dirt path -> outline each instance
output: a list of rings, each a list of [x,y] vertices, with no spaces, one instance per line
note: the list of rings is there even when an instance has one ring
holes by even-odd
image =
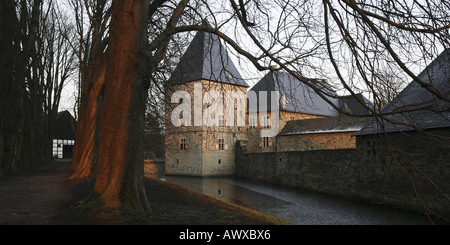
[[[50,224],[58,214],[60,209],[69,198],[76,181],[69,180],[70,173],[67,167],[69,162],[53,162],[40,167],[34,170],[21,173],[15,176],[10,176],[0,180],[0,224]]]
[[[98,210],[73,208],[89,194],[91,187],[87,181],[69,180],[71,172],[68,168],[69,162],[53,162],[39,168],[0,180],[0,225],[13,225],[80,224],[139,224],[162,225],[172,224],[179,225],[202,225],[206,224],[223,225],[280,224],[287,224],[282,221],[258,212],[229,204],[192,191],[184,187],[152,179],[145,180],[147,194],[152,211],[112,210]]]

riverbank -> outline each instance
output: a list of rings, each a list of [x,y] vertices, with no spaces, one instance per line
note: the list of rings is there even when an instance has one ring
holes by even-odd
[[[278,219],[257,211],[224,202],[190,190],[182,186],[155,179],[146,178],[145,182],[147,194],[151,207],[151,211],[119,210],[113,210],[105,209],[101,210],[85,209],[78,208],[78,204],[88,195],[91,189],[90,183],[83,180],[70,180],[69,162],[55,161],[39,168],[0,180],[0,224],[5,225],[269,225],[290,224],[284,220]]]

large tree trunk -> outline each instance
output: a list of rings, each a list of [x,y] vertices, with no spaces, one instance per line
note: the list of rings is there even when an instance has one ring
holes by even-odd
[[[109,18],[103,15],[103,11],[107,1],[99,1],[95,9],[92,10],[93,16],[91,23],[93,30],[90,48],[85,48],[80,46],[79,54],[82,58],[79,64],[80,74],[80,98],[78,108],[78,122],[76,139],[74,149],[74,153],[71,166],[74,171],[72,178],[90,178],[96,173],[92,173],[95,169],[98,157],[98,136],[99,120],[103,97],[103,88],[105,80],[106,70],[106,57],[104,53],[105,46],[107,42],[105,38],[106,34],[102,26],[109,22]]]
[[[144,124],[145,98],[148,88],[144,79],[146,63],[143,57],[143,51],[146,46],[146,40],[148,0],[115,0],[112,5],[112,12],[108,45],[106,71],[103,100],[99,126],[99,155],[95,180],[94,194],[90,197],[99,200],[106,207],[114,208],[123,207],[148,209],[148,203],[143,184],[143,163],[144,159],[142,139]]]
[[[72,166],[74,171],[72,178],[91,178],[92,172],[95,168],[98,156],[98,131],[100,112],[101,112],[103,88],[105,80],[106,70],[106,60],[102,57],[98,59],[88,72],[88,77],[91,77],[90,85],[82,86],[90,88],[82,92],[82,101],[80,107],[76,141],[72,162]]]

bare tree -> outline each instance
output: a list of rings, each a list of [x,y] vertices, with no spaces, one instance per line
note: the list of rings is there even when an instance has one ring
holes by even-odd
[[[381,71],[381,72],[373,74],[373,78],[371,82],[371,85],[376,92],[373,95],[373,99],[372,99],[375,110],[379,112],[390,102],[396,97],[403,87],[404,84],[407,84],[407,82],[403,81],[402,78],[397,77],[395,74],[386,72],[387,71]]]
[[[23,106],[24,90],[26,80],[25,76],[29,57],[33,46],[36,40],[36,35],[41,5],[41,1],[34,1],[29,4],[25,1],[21,1],[16,5],[16,1],[3,1],[1,4],[2,18],[1,22],[2,28],[2,55],[3,53],[1,75],[5,78],[2,82],[0,90],[1,96],[0,113],[3,119],[3,130],[2,134],[3,140],[3,144],[1,164],[4,172],[9,173],[14,172],[19,170],[21,163],[21,156],[23,140],[24,115],[25,111]]]
[[[4,1],[0,4],[1,16],[1,47],[2,65],[0,70],[3,79],[0,85],[0,116],[2,120],[0,131],[0,137],[3,144],[0,150],[0,161],[3,174],[8,174],[33,167],[48,162],[51,158],[53,127],[60,101],[62,88],[73,70],[72,62],[73,56],[65,37],[71,34],[71,26],[64,21],[56,3],[51,1],[45,3],[37,1]]]
[[[448,96],[442,94],[432,85],[420,80],[414,72],[417,66],[428,63],[449,45],[449,4],[436,1],[419,2],[387,1],[270,1],[259,0],[249,1],[176,1],[172,0],[130,1],[113,1],[111,7],[104,1],[85,1],[86,13],[93,27],[88,44],[83,51],[89,50],[81,70],[81,98],[79,114],[79,125],[74,159],[75,177],[95,177],[96,185],[94,193],[109,207],[147,207],[140,173],[143,160],[140,134],[143,130],[144,109],[143,105],[149,85],[164,92],[161,79],[170,73],[158,72],[158,68],[172,69],[166,56],[173,51],[168,47],[177,47],[180,35],[192,31],[202,31],[216,34],[234,50],[260,71],[285,70],[309,87],[338,111],[347,114],[327,99],[330,94],[307,77],[328,77],[336,90],[353,95],[362,92],[380,93],[374,84],[380,71],[387,68],[405,81],[412,79],[430,92],[439,100],[449,101]],[[380,111],[368,106],[364,101],[359,101],[371,114],[366,116],[384,116]],[[211,25],[202,25],[206,18]],[[142,34],[148,38],[142,41]],[[91,176],[94,169],[97,176]],[[133,18],[125,13],[133,13]]]
[[[66,36],[72,36],[72,27],[66,22],[64,22],[65,17],[60,11],[57,5],[51,3],[43,6],[40,16],[38,30],[36,37],[36,42],[33,46],[30,53],[30,63],[27,70],[26,77],[26,85],[24,93],[24,108],[26,112],[24,115],[24,122],[26,126],[24,132],[24,147],[29,150],[23,151],[24,157],[24,164],[36,162],[44,163],[50,159],[52,155],[53,135],[54,126],[63,88],[74,70],[73,60],[74,54],[67,40]]]

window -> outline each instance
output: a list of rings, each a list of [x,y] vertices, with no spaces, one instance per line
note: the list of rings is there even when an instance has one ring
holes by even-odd
[[[271,126],[271,121],[269,117],[264,117],[263,122],[263,123],[262,127],[265,128],[270,128]]]
[[[184,138],[180,140],[180,150],[186,150],[188,149],[188,145],[185,138]]]
[[[269,137],[263,137],[262,147],[266,148],[271,147],[272,147],[272,142]]]
[[[251,117],[253,118],[250,118],[250,126],[251,130],[252,128],[256,128],[257,126],[257,121],[255,117]]]
[[[222,127],[226,125],[225,124],[224,115],[218,115],[219,120],[218,124],[219,122],[219,125],[217,125]]]
[[[367,155],[367,157],[370,157],[375,158],[376,154],[376,145],[375,141],[370,141],[370,140],[366,142],[367,146],[367,151],[366,149]]]
[[[218,164],[221,164],[221,159],[218,159]]]
[[[220,139],[219,139],[217,144],[216,142],[216,150],[219,151],[219,150],[221,151],[226,150],[224,151],[228,151],[228,144],[225,144],[224,139]]]
[[[176,159],[176,163],[179,164],[180,163],[179,159]]]
[[[182,127],[186,127],[187,123],[187,120],[183,120],[184,115],[182,110],[179,115],[178,121],[178,125],[180,125]]]

